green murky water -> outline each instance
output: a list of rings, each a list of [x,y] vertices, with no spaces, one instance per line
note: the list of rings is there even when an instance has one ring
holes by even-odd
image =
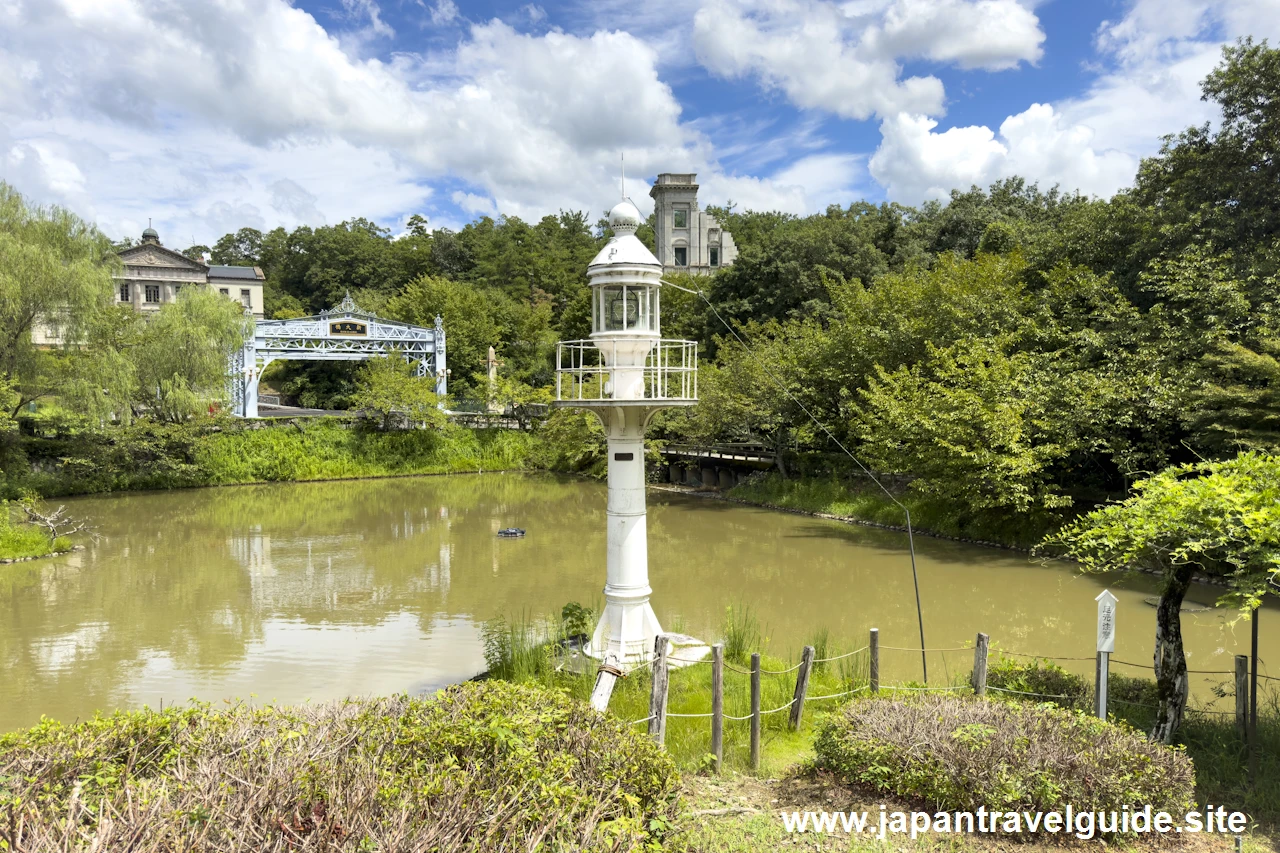
[[[30,725],[43,715],[68,720],[111,709],[237,697],[290,702],[431,689],[466,678],[483,668],[480,623],[497,615],[553,614],[570,599],[598,605],[604,577],[605,490],[602,484],[515,475],[462,476],[243,487],[77,499],[67,503],[96,524],[100,539],[85,552],[0,568],[0,731]],[[650,492],[649,533],[654,606],[665,627],[713,639],[730,604],[750,605],[774,653],[796,650],[823,626],[848,649],[865,644],[868,627],[879,627],[884,647],[909,647],[919,642],[905,535],[660,492]],[[1105,582],[1017,554],[922,538],[917,542],[927,646],[959,647],[984,630],[999,648],[1039,654],[1092,657],[1097,594]],[[1183,615],[1191,669],[1230,670],[1234,654],[1248,651],[1248,622],[1231,626],[1218,612]],[[1155,611],[1141,600],[1155,592],[1154,580],[1142,578],[1111,587],[1120,597],[1116,659],[1150,663]],[[919,653],[884,650],[882,668],[885,680],[919,678]],[[969,671],[970,651],[929,654],[931,682]],[[1261,620],[1263,660],[1280,659],[1280,622],[1268,611]],[[1207,701],[1220,677],[1194,676],[1196,694]],[[501,540],[494,533],[505,525],[527,528],[525,540]],[[1218,590],[1197,587],[1190,597],[1210,604]],[[1068,664],[1078,672],[1093,672],[1088,661]]]

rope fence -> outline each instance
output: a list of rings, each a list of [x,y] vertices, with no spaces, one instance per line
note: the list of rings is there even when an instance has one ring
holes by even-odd
[[[668,636],[660,634],[652,656],[631,671],[651,671],[650,716],[631,721],[628,725],[648,724],[649,734],[663,744],[667,719],[711,720],[712,753],[718,773],[723,757],[724,722],[750,722],[751,767],[758,770],[762,719],[789,711],[789,730],[799,729],[806,703],[842,699],[862,693],[971,693],[979,697],[991,693],[1078,705],[1089,695],[1086,690],[1078,694],[1044,693],[987,683],[990,654],[1045,661],[1097,662],[1097,682],[1094,688],[1095,711],[1101,718],[1108,718],[1108,705],[1159,710],[1156,704],[1108,695],[1109,663],[1153,671],[1150,665],[1111,658],[1105,651],[1095,657],[1049,656],[991,648],[989,635],[978,633],[974,645],[922,650],[935,653],[970,652],[974,654],[974,669],[967,683],[944,685],[889,685],[880,683],[880,650],[920,653],[921,649],[880,645],[878,630],[873,627],[869,644],[853,651],[816,659],[814,646],[805,646],[799,663],[784,669],[763,669],[759,652],[752,655],[749,670],[726,662],[723,644],[712,646],[710,658],[690,659],[667,653]],[[668,668],[673,665],[689,666],[708,663],[712,668],[712,711],[701,713],[667,711]],[[827,694],[808,696],[809,681],[816,665],[842,660],[869,652],[869,683]],[[1245,658],[1237,655],[1235,672],[1216,670],[1187,670],[1188,675],[1235,676],[1236,706],[1235,712],[1185,707],[1186,715],[1235,716],[1241,733],[1245,733]],[[724,674],[726,670],[750,677],[751,712],[742,716],[724,713]],[[761,699],[762,676],[785,676],[795,673],[794,692],[790,700],[774,708],[763,709]],[[619,669],[601,667],[598,678],[622,676]],[[1256,677],[1280,682],[1280,677],[1256,673]]]
[[[823,663],[836,661],[848,658],[869,650],[869,646],[865,646],[861,648],[844,654],[825,658],[815,659],[812,663]]]

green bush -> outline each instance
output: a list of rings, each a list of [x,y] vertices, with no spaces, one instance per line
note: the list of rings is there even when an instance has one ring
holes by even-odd
[[[980,807],[1013,811],[1057,811],[1070,804],[1077,810],[1119,811],[1125,804],[1181,813],[1193,804],[1193,767],[1183,752],[1150,742],[1136,730],[1049,705],[994,702],[955,696],[923,695],[917,698],[856,701],[828,719],[815,742],[817,764],[850,782],[869,785],[885,793],[927,802],[930,808],[971,811]]]
[[[0,737],[0,850],[92,849],[257,851],[266,849],[365,850],[626,850],[661,840],[677,808],[678,775],[670,760],[654,743],[584,704],[556,692],[492,681],[449,688],[430,698],[406,697],[293,707],[235,705],[220,711],[201,705],[116,714],[69,726],[46,720],[33,729]]]
[[[1049,660],[1033,660],[1023,661],[1002,657],[999,661],[989,666],[987,684],[994,698],[1013,698],[1031,701],[1048,701],[1064,707],[1085,709],[1089,707],[1092,688],[1083,677],[1071,673]],[[1015,691],[1008,694],[1000,691]]]
[[[23,436],[21,450],[0,482],[0,498],[30,492],[46,496],[260,482],[294,481],[519,469],[525,467],[538,439],[525,432],[498,429],[470,430],[451,425],[438,430],[373,431],[338,418],[295,423],[249,423],[225,417],[168,425],[145,421],[99,430],[58,429],[46,434]]]
[[[70,547],[69,541],[64,537],[52,541],[48,535],[38,528],[28,525],[14,523],[11,517],[11,510],[7,502],[0,500],[0,559],[17,559],[47,555],[55,550],[65,550]]]

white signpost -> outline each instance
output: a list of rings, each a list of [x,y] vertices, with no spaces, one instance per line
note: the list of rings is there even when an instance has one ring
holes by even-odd
[[[1095,599],[1098,605],[1097,620],[1097,658],[1096,681],[1097,713],[1099,718],[1105,720],[1107,716],[1107,692],[1109,676],[1109,655],[1114,651],[1115,641],[1115,619],[1117,599],[1109,590],[1104,589]]]

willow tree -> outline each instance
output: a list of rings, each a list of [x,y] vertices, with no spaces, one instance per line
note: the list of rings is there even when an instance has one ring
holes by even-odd
[[[228,368],[233,351],[243,346],[253,321],[244,314],[241,305],[201,287],[186,287],[174,302],[166,304],[145,322],[131,355],[136,370],[138,402],[160,420],[179,423],[212,403],[225,402],[228,396]]]
[[[1061,547],[1067,555],[1079,561],[1085,572],[1157,569],[1164,583],[1158,605],[1154,659],[1159,705],[1151,738],[1169,744],[1181,723],[1188,696],[1187,669],[1180,622],[1180,607],[1197,571],[1224,580],[1227,590],[1217,603],[1249,613],[1259,605],[1270,581],[1280,575],[1280,457],[1249,452],[1227,461],[1174,466],[1134,485],[1134,494],[1125,501],[1094,510],[1045,540],[1045,545]]]
[[[59,391],[78,368],[89,367],[92,374],[104,367],[88,358],[60,357],[56,347],[38,346],[32,336],[59,343],[64,352],[77,348],[88,338],[91,328],[112,303],[113,287],[112,273],[119,267],[109,240],[93,226],[63,208],[33,206],[9,185],[0,181],[0,386],[9,390],[1,396],[12,415],[26,403]],[[94,383],[100,388],[105,379],[99,375]]]

